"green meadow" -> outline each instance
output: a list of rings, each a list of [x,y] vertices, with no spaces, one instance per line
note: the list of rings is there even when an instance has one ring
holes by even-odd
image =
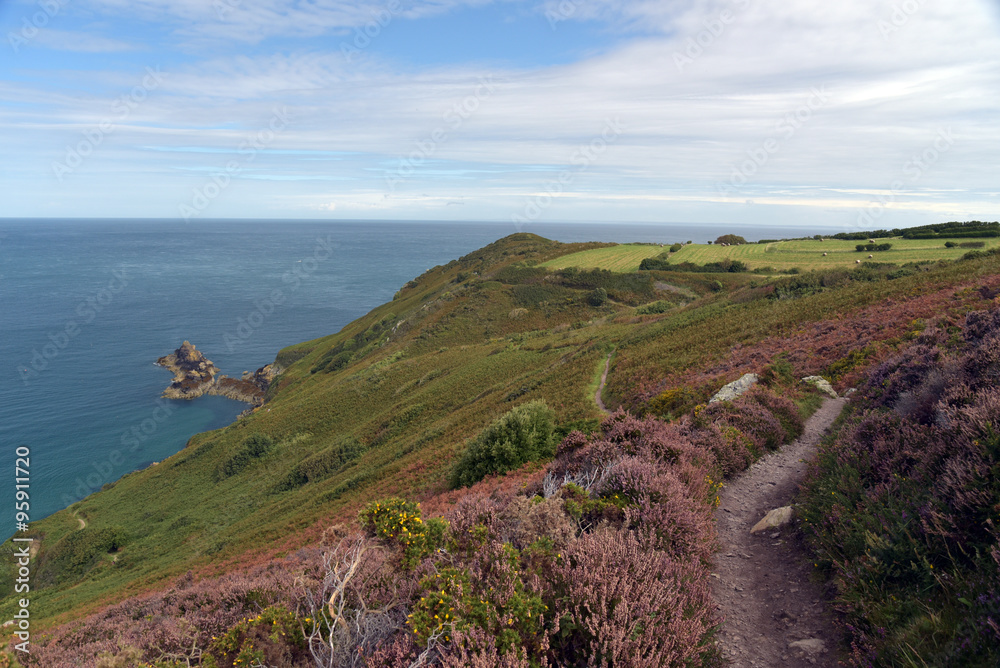
[[[670,263],[690,262],[698,265],[719,262],[726,259],[742,261],[751,270],[773,268],[777,273],[795,269],[806,271],[849,268],[872,257],[871,261],[899,264],[957,259],[969,252],[970,248],[945,248],[946,238],[921,240],[897,237],[876,240],[880,243],[890,243],[893,247],[889,251],[858,252],[855,247],[864,241],[825,239],[779,241],[763,244],[753,243],[736,246],[719,246],[712,244],[692,244],[683,246],[678,252],[668,254]],[[661,256],[668,248],[655,245],[627,244],[579,252],[555,259],[543,265],[555,270],[573,266],[583,268],[598,267],[621,272],[637,271],[643,259]],[[1000,246],[1000,238],[982,239],[986,250]],[[955,239],[956,244],[969,243],[970,239]]]

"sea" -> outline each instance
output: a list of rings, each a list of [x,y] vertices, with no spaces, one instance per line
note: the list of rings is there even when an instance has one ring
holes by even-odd
[[[9,467],[0,496],[12,499],[7,511],[0,511],[0,534],[9,536],[19,529],[14,509],[15,475],[28,497],[27,523],[44,518],[129,473],[180,451],[192,435],[229,425],[247,405],[227,398],[208,396],[191,401],[170,401],[159,398],[172,374],[153,363],[188,339],[226,375],[237,377],[273,361],[284,346],[331,334],[389,299],[404,283],[426,271],[515,232],[529,232],[564,242],[602,241],[703,242],[729,232],[751,239],[796,237],[835,231],[813,228],[675,224],[530,224],[517,229],[510,223],[224,220],[185,223],[171,220],[0,219],[0,369],[3,379],[0,401],[0,462]]]

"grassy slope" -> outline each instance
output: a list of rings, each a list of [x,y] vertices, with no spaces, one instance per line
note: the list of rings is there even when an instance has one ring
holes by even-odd
[[[724,247],[704,244],[691,244],[670,255],[670,262],[691,262],[697,264],[706,264],[728,258],[746,263],[750,269],[772,267],[779,271],[795,268],[805,271],[853,267],[857,259],[866,260],[869,253],[858,253],[855,246],[862,241],[822,240],[800,240]],[[620,271],[636,271],[642,259],[658,255],[667,249],[652,245],[620,245],[563,256],[546,264],[552,268],[600,266]],[[890,251],[871,253],[876,261],[899,264],[946,259],[956,259],[967,253],[969,249],[944,247],[945,239],[915,240],[893,239],[878,239],[879,243],[892,243]],[[1000,239],[984,239],[986,250],[1000,245]],[[971,240],[959,238],[959,242]]]
[[[997,257],[948,265],[898,280],[856,285],[794,300],[734,302],[731,292],[711,293],[706,284],[718,278],[737,291],[746,278],[734,275],[688,275],[657,273],[658,279],[685,286],[702,295],[698,301],[663,315],[637,316],[633,308],[613,303],[596,309],[587,304],[585,291],[552,287],[543,300],[528,304],[530,294],[493,280],[498,269],[512,262],[545,261],[586,247],[554,243],[531,235],[516,235],[443,267],[431,269],[387,303],[333,335],[282,350],[278,360],[293,360],[266,407],[224,429],[197,435],[183,451],[154,467],[124,477],[113,486],[35,525],[45,535],[38,565],[43,571],[79,526],[72,513],[86,517],[89,532],[120,526],[131,538],[112,565],[112,555],[100,554],[90,573],[33,593],[34,622],[46,624],[70,619],[105,602],[148,589],[187,571],[219,572],[289,551],[316,538],[322,527],[353,518],[363,501],[397,494],[420,500],[442,490],[461,443],[515,404],[544,397],[562,422],[600,417],[592,397],[594,378],[611,348],[617,346],[606,396],[627,396],[632,379],[660,375],[725,357],[735,343],[752,344],[764,337],[890,299],[907,300],[930,289],[970,279],[971,272],[998,273]],[[295,464],[347,435],[353,436],[370,448],[362,457],[331,477],[288,491],[277,490]],[[336,372],[309,372],[331,347],[350,337],[358,338],[380,320],[394,323],[365,357]],[[215,472],[249,434],[268,434],[278,443],[271,452],[237,475],[218,481]],[[0,612],[8,614],[14,601],[6,599]]]

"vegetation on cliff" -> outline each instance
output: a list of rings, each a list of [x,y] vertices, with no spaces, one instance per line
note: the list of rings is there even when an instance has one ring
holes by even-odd
[[[772,274],[642,271],[637,274],[541,265],[581,251],[612,250],[607,244],[562,244],[519,233],[415,278],[394,298],[340,332],[281,350],[274,364],[286,369],[267,388],[267,403],[224,429],[195,436],[175,457],[126,477],[34,526],[41,548],[36,567],[58,570],[55,564],[72,563],[76,569],[33,592],[33,624],[54,629],[48,642],[40,638],[57,665],[63,658],[140,651],[144,661],[196,650],[222,667],[288,652],[288,661],[308,660],[310,642],[330,642],[340,624],[311,626],[334,592],[325,579],[364,549],[364,567],[339,589],[342,609],[335,615],[380,610],[378,642],[359,642],[352,650],[378,665],[378,656],[413,656],[432,648],[443,665],[521,665],[518,662],[565,661],[572,651],[626,664],[638,649],[708,663],[711,624],[672,615],[669,608],[647,612],[677,636],[676,647],[643,644],[648,621],[622,620],[621,629],[572,600],[568,583],[586,587],[598,601],[612,561],[679,575],[658,583],[693,611],[699,607],[710,525],[699,519],[712,507],[709,487],[794,434],[800,416],[788,398],[808,408],[810,397],[793,380],[806,375],[823,375],[843,390],[933,326],[953,337],[961,333],[967,311],[994,307],[1000,289],[1000,256],[976,250],[968,258],[918,266],[870,264],[775,277]],[[488,476],[470,489],[450,490],[452,474],[469,445],[507,413],[543,400],[561,442],[554,460],[546,461],[545,447],[524,458],[528,463],[504,476]],[[424,621],[442,616],[425,594],[447,571],[448,585],[441,588],[463,613],[452,634],[406,624],[407,614]],[[720,387],[749,371],[761,374],[767,386],[730,405],[699,408]],[[599,376],[612,349],[616,350],[602,399],[626,410],[601,426],[593,379]],[[267,586],[262,578],[274,568],[302,569],[304,590]],[[300,625],[301,644],[270,641],[261,620],[288,631]],[[659,525],[696,527],[686,540],[655,540]],[[608,478],[587,488],[588,467],[607,453]],[[363,510],[368,537],[350,538],[350,528],[324,533],[335,524],[356,525]],[[181,600],[226,607],[218,623]],[[327,548],[298,551],[327,537]],[[561,612],[539,618],[539,604]],[[687,245],[673,254],[697,253],[698,245]],[[471,595],[503,590],[505,598]],[[758,244],[718,249],[737,252]]]

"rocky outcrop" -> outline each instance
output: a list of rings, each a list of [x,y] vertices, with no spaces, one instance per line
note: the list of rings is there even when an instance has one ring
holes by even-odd
[[[744,393],[757,383],[760,378],[755,374],[749,373],[744,375],[739,379],[724,386],[709,400],[709,403],[714,403],[720,401],[730,401]]]
[[[159,358],[156,363],[174,373],[174,379],[162,395],[164,398],[177,399],[193,399],[206,393],[214,384],[218,370],[212,362],[206,359],[202,353],[196,350],[195,346],[188,341],[184,341],[180,347],[171,354]]]
[[[256,406],[263,404],[264,396],[272,380],[279,374],[280,370],[274,364],[263,366],[253,373],[245,372],[241,378],[237,379],[218,374],[219,369],[189,342],[185,340],[181,346],[171,354],[158,359],[156,364],[170,370],[174,375],[173,382],[161,393],[164,398],[189,400],[206,394],[222,396],[252,404]]]

